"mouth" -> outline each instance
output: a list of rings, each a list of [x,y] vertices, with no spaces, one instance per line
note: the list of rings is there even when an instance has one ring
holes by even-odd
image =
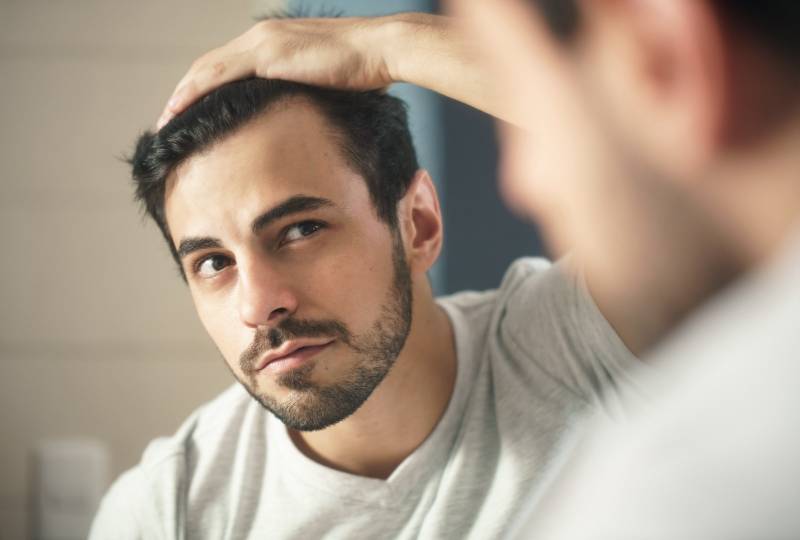
[[[334,343],[335,339],[329,339],[324,341],[316,340],[308,340],[290,341],[285,343],[278,349],[270,352],[262,359],[256,367],[256,372],[266,371],[277,373],[297,368],[309,360],[317,354],[328,348]]]

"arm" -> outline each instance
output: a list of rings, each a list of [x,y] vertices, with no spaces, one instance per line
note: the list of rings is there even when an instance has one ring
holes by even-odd
[[[394,82],[406,82],[427,88],[505,120],[510,116],[497,95],[478,52],[472,48],[458,22],[451,18],[419,13],[402,14],[373,18],[310,19],[268,19],[258,23],[239,37],[197,59],[177,86],[159,122],[159,128],[201,96],[228,82],[249,77],[279,78],[310,84],[355,90],[372,90],[388,86]]]
[[[474,45],[463,28],[461,19],[420,13],[404,13],[390,16],[371,18],[324,18],[268,19],[258,23],[239,37],[197,59],[177,86],[168,106],[159,121],[159,127],[203,95],[228,82],[253,76],[291,80],[309,84],[354,90],[373,90],[388,86],[394,82],[407,82],[432,90],[523,128],[532,115],[520,115],[517,105],[497,94],[493,67],[484,60],[479,47]],[[601,311],[630,348],[639,353],[643,348],[638,339],[644,319],[626,310],[612,312],[613,301],[595,296]],[[586,270],[587,282],[593,283],[594,274]],[[541,68],[546,69],[552,62],[544,61]]]

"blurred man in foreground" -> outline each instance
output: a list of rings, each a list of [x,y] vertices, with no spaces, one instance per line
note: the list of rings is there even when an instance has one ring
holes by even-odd
[[[800,298],[800,76],[800,5],[790,1],[723,1],[521,2],[506,0],[495,3],[452,2],[493,57],[498,79],[527,134],[506,132],[507,172],[536,214],[552,225],[559,238],[578,246],[597,241],[608,253],[578,247],[599,302],[615,303],[633,316],[645,315],[649,298],[675,298],[667,325],[643,316],[643,344],[657,342],[666,329],[673,333],[648,355],[649,362],[661,368],[659,376],[649,380],[650,401],[632,404],[630,421],[612,424],[599,419],[593,435],[577,442],[575,455],[566,463],[545,497],[533,500],[517,535],[548,539],[795,538],[799,537],[800,419],[800,333],[798,329]],[[637,202],[619,213],[629,216],[629,227],[616,227],[609,214],[591,211],[614,205],[623,198]],[[587,193],[597,198],[579,212],[550,213],[554,207],[576,205]],[[649,212],[637,216],[635,206],[642,205]],[[573,155],[554,164],[552,157]]]

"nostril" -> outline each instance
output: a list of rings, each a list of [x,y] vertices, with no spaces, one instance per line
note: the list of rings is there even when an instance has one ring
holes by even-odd
[[[273,310],[270,314],[270,319],[288,314],[288,309],[284,307],[280,307],[282,308],[277,308]]]

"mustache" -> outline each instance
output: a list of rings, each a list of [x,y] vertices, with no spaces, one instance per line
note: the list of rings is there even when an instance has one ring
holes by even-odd
[[[267,329],[260,327],[256,330],[252,343],[240,354],[240,365],[244,373],[252,371],[258,359],[271,349],[276,349],[288,340],[302,338],[331,337],[336,338],[350,346],[352,342],[352,334],[342,322],[335,320],[322,320],[318,321],[287,318],[282,321],[275,327]]]

